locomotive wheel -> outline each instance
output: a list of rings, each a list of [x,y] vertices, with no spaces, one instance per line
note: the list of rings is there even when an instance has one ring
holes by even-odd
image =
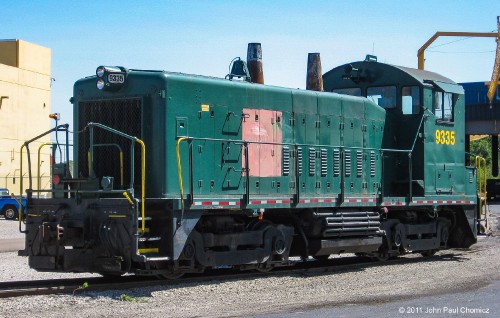
[[[393,241],[394,239],[394,244],[396,247],[400,247],[401,246],[403,242],[403,238],[405,237],[405,230],[403,225],[402,224],[398,224],[394,229],[394,236]]]

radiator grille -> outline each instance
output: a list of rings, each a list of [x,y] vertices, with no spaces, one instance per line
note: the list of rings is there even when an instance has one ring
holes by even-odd
[[[91,101],[83,101],[78,103],[78,131],[80,131],[90,122],[100,123],[129,135],[141,138],[141,124],[142,120],[141,111],[141,99],[135,98],[133,99],[99,100]],[[108,176],[113,176],[115,189],[120,186],[120,177],[119,150],[114,146],[94,147],[94,171],[97,177]],[[131,141],[123,137],[111,133],[100,128],[94,128],[94,144],[116,144],[120,146],[123,152],[124,172],[124,187],[129,188],[131,177],[130,173],[131,167]],[[85,177],[89,176],[88,158],[87,155],[90,145],[90,135],[88,131],[78,134],[78,177]],[[134,145],[134,155],[135,159],[134,174],[134,186],[136,193],[140,193],[141,167],[141,150],[139,145]]]

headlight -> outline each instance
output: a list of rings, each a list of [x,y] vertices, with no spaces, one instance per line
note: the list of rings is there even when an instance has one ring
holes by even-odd
[[[104,79],[100,78],[97,81],[97,87],[100,91],[101,90],[105,87],[105,83]]]
[[[121,89],[125,84],[127,76],[128,71],[126,68],[119,66],[104,66],[102,65],[96,68],[96,76],[97,80],[96,82],[96,86],[99,90],[108,91],[117,91]]]
[[[105,67],[101,66],[97,68],[96,71],[96,75],[101,78],[104,76],[106,70]]]

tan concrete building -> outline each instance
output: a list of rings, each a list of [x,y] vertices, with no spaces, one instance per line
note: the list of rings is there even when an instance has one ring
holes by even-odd
[[[20,166],[20,148],[24,142],[50,129],[51,123],[49,118],[51,93],[51,49],[20,40],[0,40],[0,187],[5,187],[17,195],[20,191],[20,178],[24,177],[24,189],[28,181],[26,152],[24,152],[22,177]],[[42,188],[50,188],[50,146],[41,148],[40,172]],[[50,142],[50,135],[30,145],[31,158],[32,162],[33,186],[37,188],[38,166],[38,147],[45,142]]]

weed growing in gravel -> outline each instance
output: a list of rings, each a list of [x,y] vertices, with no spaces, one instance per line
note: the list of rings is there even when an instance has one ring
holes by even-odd
[[[89,285],[88,282],[84,282],[83,285],[80,286],[74,290],[73,291],[73,296],[74,296],[76,291],[83,290],[87,288],[88,288]]]
[[[120,296],[120,300],[122,301],[135,302],[141,303],[145,303],[148,301],[141,297],[139,298],[125,294],[121,294]]]

